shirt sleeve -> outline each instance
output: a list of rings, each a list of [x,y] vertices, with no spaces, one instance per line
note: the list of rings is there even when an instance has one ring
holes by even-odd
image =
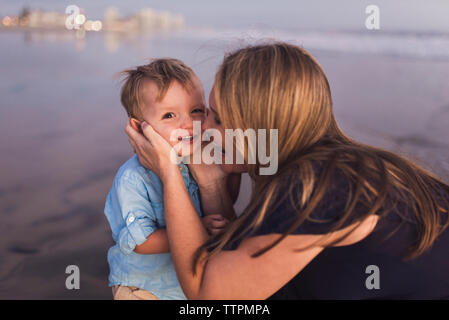
[[[120,215],[122,220],[121,227],[118,233],[118,237],[117,242],[121,250],[126,254],[130,254],[136,246],[145,242],[149,235],[157,229],[157,219],[154,210],[148,197],[146,188],[141,178],[137,176],[123,176],[115,180],[114,185],[108,197],[108,204],[107,209],[117,211],[114,215]]]

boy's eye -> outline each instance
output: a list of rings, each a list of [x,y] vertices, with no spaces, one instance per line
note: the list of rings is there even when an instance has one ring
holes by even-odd
[[[174,117],[174,114],[172,113],[168,113],[164,114],[162,118],[165,119],[169,119]]]
[[[205,113],[204,109],[198,108],[196,109],[195,109],[191,112],[194,113],[199,113],[197,112],[201,113]]]

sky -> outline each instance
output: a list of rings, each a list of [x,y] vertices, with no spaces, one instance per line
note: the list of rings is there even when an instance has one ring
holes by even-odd
[[[449,33],[449,0],[316,0],[312,1],[296,0],[229,0],[225,1],[207,0],[109,0],[0,0],[0,16],[11,14],[17,14],[24,5],[49,10],[64,11],[65,7],[71,4],[75,4],[85,9],[87,14],[92,18],[101,18],[106,8],[110,6],[116,7],[124,15],[134,12],[141,8],[148,7],[183,14],[188,25],[198,27],[228,28],[233,29],[252,28],[292,30],[304,29],[347,30],[360,30],[364,28],[364,22],[366,18],[365,7],[371,4],[379,5],[380,13],[381,29],[388,31],[431,32],[440,32]]]

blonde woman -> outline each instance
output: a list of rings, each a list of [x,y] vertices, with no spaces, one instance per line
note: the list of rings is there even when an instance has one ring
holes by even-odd
[[[209,101],[211,111],[205,123],[206,127],[220,130],[224,134],[224,129],[278,129],[278,171],[273,175],[259,175],[260,163],[240,165],[222,165],[220,170],[213,166],[197,165],[194,170],[204,203],[220,212],[233,209],[224,182],[226,174],[248,172],[253,182],[251,201],[241,216],[228,225],[225,231],[209,239],[186,190],[179,169],[169,160],[170,146],[148,124],[142,124],[145,137],[128,126],[126,130],[141,162],[159,175],[163,183],[167,233],[178,278],[187,297],[191,299],[381,299],[449,298],[449,234],[448,230],[449,186],[430,173],[399,155],[354,141],[345,135],[338,126],[333,115],[331,94],[327,78],[316,60],[304,49],[284,42],[244,48],[226,56],[217,73]]]

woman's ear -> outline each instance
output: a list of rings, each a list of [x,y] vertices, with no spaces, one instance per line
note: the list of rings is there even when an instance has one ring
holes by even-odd
[[[141,122],[138,120],[134,118],[131,118],[130,120],[132,128],[140,133],[143,133],[141,127]]]

